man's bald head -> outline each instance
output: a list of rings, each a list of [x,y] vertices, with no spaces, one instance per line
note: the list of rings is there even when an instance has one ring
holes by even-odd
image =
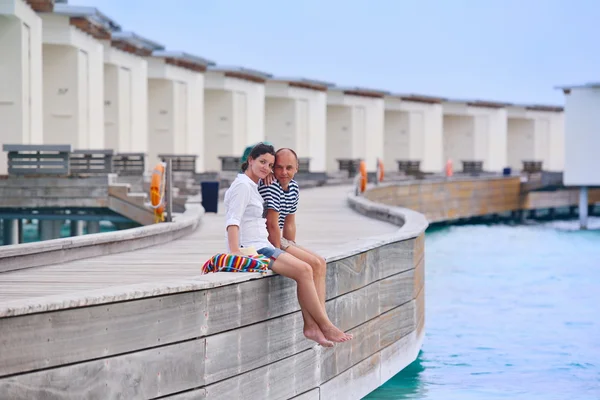
[[[275,157],[274,170],[274,174],[276,178],[282,186],[286,189],[289,182],[293,179],[296,172],[298,168],[298,158],[296,152],[289,148],[281,148],[276,152]]]

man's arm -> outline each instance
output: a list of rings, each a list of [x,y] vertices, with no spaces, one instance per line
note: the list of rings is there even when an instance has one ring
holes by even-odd
[[[281,245],[281,233],[278,222],[279,218],[279,212],[273,209],[268,209],[266,218],[267,222],[268,238],[269,242],[276,248],[279,249]],[[285,225],[284,227],[284,233],[285,231]]]
[[[283,237],[286,239],[295,243],[296,233],[296,229],[295,214],[290,214],[286,216],[283,229]]]

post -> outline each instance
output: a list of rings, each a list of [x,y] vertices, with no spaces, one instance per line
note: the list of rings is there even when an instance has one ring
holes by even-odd
[[[167,210],[166,222],[172,222],[172,165],[172,159],[168,157],[167,161],[166,192],[167,190],[166,197],[167,195],[166,212]]]
[[[580,187],[579,206],[579,211],[580,229],[587,230],[588,220],[588,192],[587,187]]]
[[[4,240],[3,244],[6,245],[19,244],[21,235],[20,228],[21,227],[18,219],[4,219],[3,224],[3,234]]]

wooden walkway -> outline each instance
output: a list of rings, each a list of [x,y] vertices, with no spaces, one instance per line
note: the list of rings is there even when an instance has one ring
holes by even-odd
[[[0,310],[32,302],[40,298],[63,296],[73,298],[91,291],[120,289],[127,290],[127,286],[145,283],[149,284],[199,276],[202,264],[214,254],[225,250],[224,207],[221,203],[218,214],[205,214],[199,228],[191,235],[163,245],[129,252],[10,272],[0,273]],[[346,194],[353,189],[349,186],[331,186],[302,190],[299,211],[297,217],[297,241],[325,256],[338,253],[340,248],[351,248],[365,238],[387,234],[398,230],[397,226],[371,219],[352,211],[346,203]]]

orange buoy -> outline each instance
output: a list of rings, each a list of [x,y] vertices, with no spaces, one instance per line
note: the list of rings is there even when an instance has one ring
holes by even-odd
[[[384,166],[383,162],[379,159],[378,160],[378,176],[377,178],[379,182],[382,182],[384,178]]]
[[[164,221],[164,214],[165,206],[164,202],[165,184],[165,172],[166,166],[164,162],[159,162],[155,167],[152,173],[150,185],[150,199],[151,205],[154,210],[155,218],[155,222],[160,222]]]
[[[446,173],[446,177],[452,177],[453,175],[453,171],[452,160],[450,159],[448,159],[446,165],[445,171]]]
[[[366,162],[361,160],[359,168],[360,176],[360,192],[364,192],[366,190],[367,182],[367,169]]]

